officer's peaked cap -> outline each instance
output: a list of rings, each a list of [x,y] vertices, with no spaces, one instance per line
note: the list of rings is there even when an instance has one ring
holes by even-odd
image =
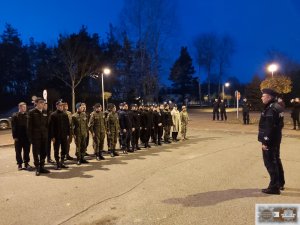
[[[278,96],[278,94],[275,90],[268,88],[264,88],[266,89],[262,89],[261,92],[264,94],[268,94],[274,97]]]

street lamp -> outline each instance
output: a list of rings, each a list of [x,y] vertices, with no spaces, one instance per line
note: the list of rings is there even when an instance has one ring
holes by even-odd
[[[274,64],[270,64],[268,67],[268,71],[272,73],[272,79],[273,77],[273,73],[277,71],[278,69],[278,65],[273,63]]]
[[[105,112],[105,108],[104,95],[104,82],[103,75],[106,74],[104,75],[109,75],[111,72],[112,71],[108,68],[104,68],[102,74],[101,72],[102,87],[102,101],[103,105],[102,103],[103,107],[102,105],[103,109],[103,112]]]
[[[227,82],[223,84],[222,89],[222,95],[224,101],[225,93],[225,87],[229,87],[231,85],[229,84],[231,83]]]

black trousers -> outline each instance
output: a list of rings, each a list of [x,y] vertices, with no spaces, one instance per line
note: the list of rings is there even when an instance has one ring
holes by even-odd
[[[156,143],[161,143],[161,141],[163,133],[163,127],[161,126],[156,126],[154,129],[154,137],[153,141]]]
[[[127,132],[125,134],[125,147],[128,151],[130,149],[130,145],[132,142],[132,130],[131,129],[127,129]]]
[[[227,120],[227,116],[226,111],[221,111],[221,120],[225,120],[223,119]]]
[[[33,139],[32,142],[32,149],[34,161],[34,164],[36,168],[39,167],[43,167],[45,163],[46,154],[47,148],[48,138],[43,138],[41,139]]]
[[[52,159],[51,158],[51,140],[50,136],[48,136],[46,150],[46,155],[48,160]]]
[[[30,151],[30,144],[28,140],[26,139],[19,139],[14,143],[15,147],[16,157],[17,164],[22,164],[24,162],[25,164],[29,162],[30,160],[30,155],[29,157]],[[22,149],[23,151],[23,158],[22,155]]]
[[[273,189],[279,189],[279,187],[284,185],[285,182],[284,177],[284,173],[282,164],[280,158],[280,144],[276,146],[268,147],[268,150],[262,150],[263,154],[263,156],[264,164],[269,174],[270,178],[270,182],[268,188]]]
[[[249,112],[243,112],[243,118],[244,124],[249,124]]]
[[[139,146],[139,141],[141,133],[140,128],[136,128],[134,132],[132,134],[133,139],[132,137],[132,139],[134,148],[138,148]]]
[[[150,138],[151,132],[151,128],[146,128],[148,129],[143,128],[141,134],[141,139],[144,144],[148,144]]]
[[[292,118],[293,120],[294,129],[296,129],[297,125],[299,130],[300,127],[299,126],[300,121],[299,123],[299,117],[294,117]]]
[[[65,138],[55,138],[54,147],[54,157],[57,163],[58,162],[61,160],[59,159],[64,160],[66,153],[67,155],[68,147],[68,142],[67,137],[63,137]],[[59,158],[59,150],[61,146],[61,155]]]
[[[216,116],[218,121],[219,119],[219,111],[217,110],[213,110],[213,120],[215,120]]]

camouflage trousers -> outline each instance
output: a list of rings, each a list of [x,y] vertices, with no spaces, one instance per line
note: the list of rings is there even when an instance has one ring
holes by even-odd
[[[101,152],[104,148],[104,142],[105,136],[105,132],[101,132],[99,133],[93,137],[93,145],[94,153],[97,154],[101,153]]]
[[[85,154],[85,152],[87,145],[86,147],[87,141],[87,136],[76,136],[75,140],[76,150],[76,155],[77,159],[83,159]]]
[[[186,138],[187,130],[187,124],[181,124],[181,132],[182,138],[186,139],[184,138]]]
[[[118,133],[114,132],[110,132],[112,133],[107,134],[107,140],[109,144],[109,150],[115,150],[116,148],[117,141],[118,137]]]

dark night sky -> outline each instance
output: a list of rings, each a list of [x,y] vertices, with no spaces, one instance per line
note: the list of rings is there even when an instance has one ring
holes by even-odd
[[[221,34],[229,34],[236,40],[236,53],[233,58],[231,67],[226,72],[228,76],[235,75],[243,82],[248,82],[254,73],[263,74],[266,60],[266,51],[271,48],[278,49],[286,53],[294,59],[300,61],[300,0],[253,0],[249,1],[235,0],[178,0],[178,29],[176,33],[176,37],[171,39],[171,43],[174,57],[167,66],[169,69],[179,53],[180,47],[184,45],[188,46],[191,53],[194,54],[193,47],[193,40],[197,34],[204,32],[215,32]],[[5,23],[11,23],[18,31],[26,44],[30,36],[39,42],[44,41],[49,44],[55,44],[59,33],[64,33],[77,32],[82,25],[87,25],[90,32],[97,32],[104,38],[107,31],[109,23],[118,24],[118,16],[123,4],[123,0],[50,0],[46,1],[34,0],[13,0],[9,1],[5,0],[0,0],[0,32],[2,33]],[[202,77],[206,74],[201,74]],[[196,64],[194,60],[195,68]]]

